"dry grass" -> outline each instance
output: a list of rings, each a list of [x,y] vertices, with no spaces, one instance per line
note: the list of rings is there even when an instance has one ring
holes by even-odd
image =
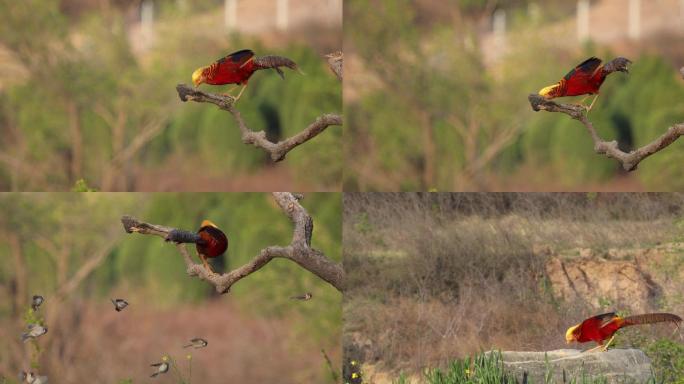
[[[671,242],[681,237],[682,228],[678,228],[684,202],[684,195],[632,194],[345,194],[344,259],[350,288],[345,297],[345,359],[352,358],[393,370],[415,371],[427,366],[440,366],[456,358],[491,349],[514,350],[546,350],[566,347],[562,336],[567,326],[593,312],[585,302],[564,302],[555,297],[549,286],[545,266],[550,257],[578,248],[607,249],[629,247],[647,247],[654,244]],[[611,304],[629,310],[629,302]]]

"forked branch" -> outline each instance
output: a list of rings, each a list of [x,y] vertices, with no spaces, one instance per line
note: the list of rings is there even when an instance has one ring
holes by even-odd
[[[192,101],[203,103],[210,103],[230,113],[236,121],[240,130],[243,143],[253,145],[266,151],[274,162],[282,161],[288,152],[300,145],[312,139],[329,127],[334,125],[341,126],[343,121],[342,116],[338,114],[323,114],[297,134],[276,143],[267,139],[265,131],[251,131],[235,106],[235,99],[227,95],[222,95],[205,92],[185,84],[178,84],[176,88],[181,102]],[[343,59],[342,52],[336,52],[326,56],[331,69],[341,82],[342,79],[342,65]]]
[[[619,149],[617,141],[606,141],[601,138],[587,116],[585,107],[579,105],[571,104],[558,103],[548,100],[537,94],[530,94],[528,98],[534,111],[538,111],[542,110],[550,112],[558,112],[566,114],[572,118],[579,121],[586,127],[594,142],[594,151],[598,154],[603,154],[618,161],[626,171],[631,171],[635,170],[641,161],[659,151],[665,148],[684,135],[684,123],[676,124],[668,128],[666,132],[651,142],[641,147],[629,152],[625,152]]]
[[[311,247],[311,238],[313,231],[313,221],[311,217],[299,202],[298,196],[285,192],[274,192],[272,197],[294,225],[291,243],[284,246],[269,246],[263,249],[249,262],[229,272],[221,274],[212,273],[201,264],[194,263],[186,246],[182,244],[175,245],[183,257],[189,276],[196,276],[211,283],[219,293],[227,293],[233,284],[245,277],[257,271],[275,258],[285,258],[293,261],[339,290],[343,291],[344,272],[340,263],[336,263],[327,258],[322,252]],[[121,220],[126,232],[160,236],[165,241],[169,233],[175,228],[143,222],[131,216],[123,216]]]

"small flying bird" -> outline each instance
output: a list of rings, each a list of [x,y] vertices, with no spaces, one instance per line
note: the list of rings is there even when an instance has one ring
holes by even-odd
[[[258,70],[271,68],[275,70],[280,77],[284,79],[284,72],[278,67],[286,67],[300,72],[296,63],[288,58],[277,56],[269,56],[255,57],[252,50],[247,49],[234,52],[222,58],[207,66],[199,68],[192,73],[192,83],[197,87],[203,83],[214,85],[235,84],[242,85],[242,89],[234,99],[237,101],[244,91],[251,76]]]
[[[47,384],[48,380],[47,376],[40,376],[31,372],[28,373],[22,372],[24,374],[26,382],[30,384]]]
[[[312,298],[312,294],[309,292],[306,293],[302,295],[294,296],[290,297],[290,299],[295,300],[299,300],[306,301],[311,299]]]
[[[150,377],[155,377],[161,374],[168,372],[169,368],[169,363],[165,362],[163,362],[159,363],[151,364],[152,367],[157,367],[157,371],[153,373]]]
[[[599,90],[608,75],[614,72],[623,72],[628,73],[627,66],[632,62],[624,57],[616,58],[602,66],[602,60],[595,57],[591,57],[580,64],[563,77],[558,83],[548,86],[540,90],[538,94],[549,100],[558,97],[586,95],[596,95],[587,110],[590,111],[599,95]],[[587,98],[585,97],[580,104]]]
[[[31,304],[33,311],[36,311],[44,301],[44,298],[40,295],[34,295],[32,298],[32,304]]]
[[[202,338],[194,338],[190,340],[191,344],[185,345],[184,344],[183,348],[193,347],[196,349],[203,348],[207,346],[208,345],[208,341]]]
[[[129,305],[129,304],[126,300],[122,299],[111,299],[111,300],[114,305],[116,311],[119,312],[121,311]]]
[[[334,74],[337,76],[338,80],[342,81],[343,77],[343,52],[339,51],[338,51],[324,55],[328,62]]]
[[[27,342],[29,338],[37,338],[47,333],[48,329],[47,327],[42,326],[38,324],[29,324],[27,327],[29,331],[25,333],[22,334],[21,338],[23,342]]]
[[[178,244],[183,243],[192,243],[196,244],[196,249],[199,257],[205,266],[211,273],[215,273],[207,261],[207,258],[212,258],[220,256],[227,250],[228,244],[228,238],[214,223],[208,220],[204,220],[201,224],[200,228],[196,234],[188,231],[176,229],[172,230],[167,236],[165,240],[174,242]]]
[[[595,316],[585,320],[581,323],[569,328],[566,333],[566,341],[569,345],[572,342],[584,343],[591,341],[597,342],[598,346],[586,352],[591,352],[598,349],[604,351],[606,351],[613,340],[617,331],[622,328],[628,326],[666,322],[674,323],[678,327],[682,320],[679,316],[667,313],[653,313],[624,317],[618,316],[615,312],[611,312]],[[603,343],[608,339],[608,343]]]

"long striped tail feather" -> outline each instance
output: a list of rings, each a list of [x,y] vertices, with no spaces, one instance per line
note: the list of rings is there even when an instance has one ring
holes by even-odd
[[[267,69],[274,68],[278,74],[282,78],[284,78],[284,74],[280,68],[281,67],[286,67],[297,72],[302,73],[302,72],[298,67],[296,63],[292,60],[281,56],[268,55],[266,56],[262,56],[254,59],[254,64],[257,68],[262,69]]]
[[[658,323],[669,322],[674,323],[678,328],[681,322],[682,322],[682,318],[676,315],[668,313],[649,313],[651,314],[646,314],[629,316],[625,318],[625,325],[630,325],[653,324]]]

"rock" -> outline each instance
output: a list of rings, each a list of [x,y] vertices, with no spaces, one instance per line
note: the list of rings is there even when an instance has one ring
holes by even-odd
[[[504,365],[508,371],[515,374],[521,383],[524,372],[528,373],[528,380],[535,383],[544,382],[544,378],[548,371],[552,372],[553,382],[559,383],[570,382],[575,378],[580,383],[583,375],[593,377],[605,377],[608,383],[622,383],[627,382],[646,383],[651,376],[651,361],[641,350],[633,349],[613,349],[606,352],[585,352],[569,349],[563,349],[547,352],[522,352],[506,351],[502,352]],[[565,382],[563,378],[564,371],[566,376]]]
[[[607,304],[611,307],[628,305],[631,310],[639,312],[654,310],[653,305],[661,290],[648,273],[640,269],[636,262],[619,260],[598,260],[590,259],[562,260],[558,258],[553,258],[546,264],[546,272],[551,284],[554,295],[558,298],[568,301],[578,300],[587,302],[598,310],[603,308]]]

